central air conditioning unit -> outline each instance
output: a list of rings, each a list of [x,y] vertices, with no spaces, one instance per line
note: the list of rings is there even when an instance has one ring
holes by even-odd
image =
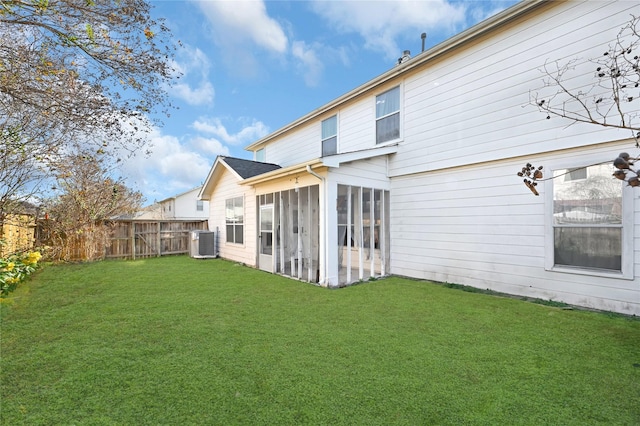
[[[203,259],[208,258],[217,258],[216,247],[215,231],[210,231],[196,230],[191,232],[190,251],[190,257]]]

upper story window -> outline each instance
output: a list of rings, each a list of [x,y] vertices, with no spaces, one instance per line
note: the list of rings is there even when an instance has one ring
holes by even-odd
[[[260,162],[265,162],[266,157],[265,152],[265,148],[258,149],[260,150],[255,151],[255,161]]]
[[[553,242],[552,256],[548,254],[547,265],[556,270],[563,269],[596,275],[611,273],[621,273],[625,278],[631,273],[633,253],[631,225],[633,211],[629,212],[629,203],[623,203],[623,187],[621,182],[611,178],[610,164],[576,169],[562,169],[554,171],[553,188],[553,204],[551,238]]]
[[[225,201],[226,242],[232,243],[243,244],[243,197],[236,197]]]
[[[322,151],[322,157],[338,153],[337,152],[337,116],[334,116],[322,121],[322,133],[321,137]]]
[[[204,204],[203,200],[197,200],[196,203],[196,210],[199,211],[204,211]]]
[[[376,144],[378,144],[400,138],[400,88],[399,86],[377,96],[376,97]]]

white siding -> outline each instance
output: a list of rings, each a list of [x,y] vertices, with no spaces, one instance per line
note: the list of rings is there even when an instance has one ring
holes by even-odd
[[[357,161],[350,163],[343,164],[338,168],[330,169],[328,180],[331,183],[364,187],[388,190],[390,187],[390,183],[387,177],[387,160],[386,156],[382,156],[369,159]]]
[[[283,167],[290,166],[320,157],[321,153],[321,120],[316,123],[312,124],[290,133],[278,140],[277,143],[272,143],[266,147],[266,162],[277,164]]]
[[[195,189],[179,195],[175,197],[175,200],[173,216],[177,219],[199,219],[206,220],[208,215],[208,201],[203,201],[203,211],[197,211],[197,198],[200,188],[195,188]]]
[[[341,109],[339,113],[338,142],[339,153],[344,153],[367,149],[371,148],[375,146],[375,96],[369,96],[358,102],[350,105]]]
[[[256,267],[256,206],[254,190],[249,187],[238,185],[238,181],[236,177],[226,170],[225,170],[218,181],[211,195],[209,225],[209,229],[218,231],[218,243],[219,255],[223,258],[243,263],[253,267]],[[234,244],[226,242],[225,200],[240,196],[244,196],[244,244]]]
[[[508,293],[564,302],[584,306],[638,315],[640,311],[640,280],[616,279],[545,271],[545,215],[550,209],[545,205],[544,186],[539,186],[542,195],[535,197],[515,174],[527,160],[537,165],[570,160],[576,162],[615,157],[619,151],[628,148],[631,141],[620,145],[571,151],[560,155],[533,157],[526,160],[496,162],[490,165],[460,168],[454,173],[447,171],[420,174],[393,179],[391,194],[391,267],[394,274],[466,285]],[[635,271],[640,273],[640,229],[635,228]],[[636,217],[640,216],[640,193],[634,195]]]
[[[539,90],[543,84],[541,70],[546,62],[558,60],[562,63],[578,58],[579,65],[574,79],[569,84],[576,87],[592,79],[596,66],[587,59],[599,58],[624,24],[629,22],[631,12],[640,13],[637,3],[621,1],[615,2],[589,1],[584,3],[572,2],[553,2],[553,8],[547,8],[517,25],[510,25],[470,46],[431,63],[422,71],[407,78],[404,83],[404,140],[391,165],[393,176],[554,150],[560,148],[580,146],[629,137],[629,132],[607,130],[589,125],[566,126],[572,122],[559,118],[545,119],[544,114],[530,104],[530,93]]]

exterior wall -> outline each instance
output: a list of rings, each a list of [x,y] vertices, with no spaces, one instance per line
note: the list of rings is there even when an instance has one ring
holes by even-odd
[[[375,96],[369,96],[367,98],[355,103],[346,106],[341,109],[338,116],[338,152],[342,153],[356,151],[371,148],[375,146]]]
[[[201,188],[196,188],[194,189],[159,202],[161,215],[161,218],[166,219],[179,219],[183,220],[198,219],[207,220],[209,210],[208,201],[203,201],[203,211],[197,211],[197,206],[198,194]]]
[[[349,185],[353,185],[381,189],[390,189],[390,182],[387,175],[387,156],[381,156],[373,158],[357,161],[340,165],[340,167],[330,169],[329,179],[331,183]]]
[[[631,140],[617,144],[567,151],[562,154],[539,156],[460,168],[454,173],[447,171],[417,174],[393,179],[391,194],[391,270],[392,274],[466,285],[503,292],[636,315],[640,314],[640,279],[615,278],[575,273],[562,273],[545,269],[545,257],[550,255],[545,246],[549,237],[546,232],[552,213],[552,207],[544,192],[549,189],[543,185],[539,186],[540,196],[534,197],[515,174],[526,161],[544,165],[548,169],[562,163],[585,165],[597,163],[629,148]],[[624,230],[635,239],[635,253],[632,257],[636,278],[640,272],[640,227]],[[640,219],[640,193],[628,187],[625,201],[634,203],[635,220]]]
[[[404,79],[404,139],[391,164],[391,175],[395,176],[429,170],[443,169],[467,164],[605,142],[629,137],[629,132],[610,130],[587,124],[568,127],[569,121],[558,118],[546,120],[537,107],[530,105],[530,95],[542,88],[544,75],[541,71],[548,62],[553,69],[556,59],[562,64],[578,58],[576,72],[569,84],[575,87],[591,82],[596,66],[588,59],[599,58],[624,24],[628,23],[632,13],[638,14],[637,3],[624,1],[588,1],[584,2],[551,2],[524,19],[519,19],[463,49],[428,63],[423,69]]]
[[[561,65],[575,59],[576,70],[570,81],[576,88],[591,81],[595,66],[588,59],[599,58],[632,14],[639,15],[636,1],[551,1],[526,14],[451,52],[447,52],[333,110],[268,143],[266,161],[288,166],[320,157],[320,121],[338,113],[338,153],[375,148],[375,96],[399,84],[401,88],[401,135],[395,155],[350,163],[328,171],[324,196],[326,229],[327,283],[337,276],[332,264],[332,248],[337,246],[335,209],[337,184],[389,188],[391,200],[391,274],[448,282],[631,314],[640,314],[640,280],[580,272],[570,273],[549,269],[549,234],[552,206],[539,185],[540,197],[533,196],[515,174],[528,161],[550,168],[561,163],[578,167],[601,162],[633,147],[627,132],[580,124],[558,118],[547,120],[530,101],[537,91],[545,98],[543,67],[558,60]],[[636,225],[623,229],[633,240],[634,277],[640,275],[640,230]],[[633,202],[634,223],[640,221],[640,192],[626,189],[625,202]],[[256,218],[248,219],[256,212],[246,205],[246,242]],[[246,251],[255,254],[255,246]]]
[[[187,219],[188,218],[199,218],[206,219],[208,214],[208,201],[203,201],[203,211],[197,211],[197,198],[200,188],[196,188],[188,192],[179,195],[175,197],[174,212],[174,217]]]
[[[0,226],[0,239],[2,239],[4,244],[0,244],[0,256],[6,255],[15,252],[32,249],[34,244],[34,232],[36,225],[35,217],[31,215],[26,215],[18,214],[16,215],[9,215]]]
[[[171,198],[160,202],[161,210],[161,217],[167,219],[171,219],[175,218],[175,198]]]
[[[265,149],[265,162],[277,164],[283,167],[290,166],[320,157],[321,153],[321,125],[319,120],[318,122],[304,127],[295,132],[287,134],[276,143],[268,145]]]
[[[250,187],[239,185],[236,177],[229,172],[225,170],[222,174],[210,197],[211,201],[209,211],[209,229],[219,232],[217,236],[219,253],[221,257],[255,267],[256,263],[257,238],[256,235],[256,208],[255,191]],[[238,197],[244,196],[244,243],[240,244],[226,243],[225,201],[231,198]]]

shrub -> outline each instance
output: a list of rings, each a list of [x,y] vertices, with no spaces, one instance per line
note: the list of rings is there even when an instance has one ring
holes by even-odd
[[[35,271],[42,254],[38,251],[13,254],[6,258],[0,258],[0,297],[5,296],[14,290],[18,285],[22,281]]]

